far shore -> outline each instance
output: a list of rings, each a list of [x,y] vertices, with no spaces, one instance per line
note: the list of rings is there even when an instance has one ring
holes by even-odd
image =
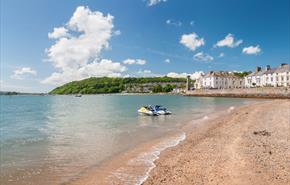
[[[90,94],[80,94],[83,95],[122,95],[126,96],[133,95],[143,96],[156,95],[182,95],[186,96],[209,97],[213,97],[244,98],[267,99],[290,99],[290,88],[284,87],[262,87],[258,88],[242,88],[234,89],[236,88],[230,89],[206,89],[190,90],[185,92],[175,93],[171,92],[167,93],[127,93],[123,92],[119,93],[110,93]],[[67,96],[75,96],[78,94],[61,94],[39,93],[33,93],[11,92],[0,92],[0,95],[11,96]]]
[[[184,94],[187,96],[192,96],[211,97],[222,97],[243,98],[253,98],[274,99],[290,99],[290,88],[284,87],[260,87],[256,88],[242,88],[222,89],[201,89],[188,91]]]
[[[147,180],[142,184],[147,185],[162,185],[191,184],[224,184],[247,185],[283,185],[290,184],[290,150],[289,146],[290,138],[290,100],[270,100],[247,105],[232,111],[229,115],[208,121],[203,127],[199,127],[188,129],[186,140],[177,146],[173,148],[168,149],[160,155],[160,159],[155,162],[156,166],[151,172]]]

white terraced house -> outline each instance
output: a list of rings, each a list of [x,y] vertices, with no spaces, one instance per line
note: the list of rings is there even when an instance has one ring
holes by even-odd
[[[194,85],[195,87],[195,89],[219,89],[238,88],[242,88],[244,85],[244,79],[238,76],[233,73],[229,72],[220,71],[216,72],[212,71],[204,75],[203,75],[199,78],[196,81]]]
[[[269,65],[266,66],[264,70],[263,69],[262,71],[260,67],[257,67],[255,72],[252,73],[245,77],[245,87],[249,88],[252,87],[282,87],[280,86],[289,87],[290,85],[290,65],[288,64],[283,64],[285,63],[281,64],[276,68],[272,68],[271,69]]]

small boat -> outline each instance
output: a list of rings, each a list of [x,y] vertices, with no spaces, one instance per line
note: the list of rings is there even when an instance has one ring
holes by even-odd
[[[160,115],[168,115],[173,113],[169,111],[164,107],[160,105],[155,105],[154,108],[153,108],[156,113]]]
[[[154,111],[154,109],[150,106],[143,106],[138,110],[138,114],[139,113],[143,115],[156,116],[158,116],[158,113]]]
[[[82,97],[82,94],[76,94],[75,97]]]

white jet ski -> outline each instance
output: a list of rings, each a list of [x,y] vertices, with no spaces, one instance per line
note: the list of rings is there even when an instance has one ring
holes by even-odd
[[[154,109],[150,106],[142,106],[138,111],[139,114],[153,116],[158,116],[158,113],[154,111]]]
[[[173,113],[169,111],[164,107],[160,105],[155,105],[153,109],[158,115],[168,115]]]

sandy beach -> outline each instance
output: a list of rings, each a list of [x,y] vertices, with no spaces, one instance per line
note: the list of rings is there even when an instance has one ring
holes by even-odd
[[[243,184],[247,185],[251,184],[260,185],[264,184],[283,185],[290,184],[290,100],[268,100],[270,101],[260,102],[254,104],[243,106],[232,111],[229,115],[221,117],[217,119],[207,121],[208,123],[187,130],[187,139],[177,146],[169,149],[162,153],[157,161],[155,161],[156,167],[151,172],[147,180],[143,183],[144,185],[175,184]]]

